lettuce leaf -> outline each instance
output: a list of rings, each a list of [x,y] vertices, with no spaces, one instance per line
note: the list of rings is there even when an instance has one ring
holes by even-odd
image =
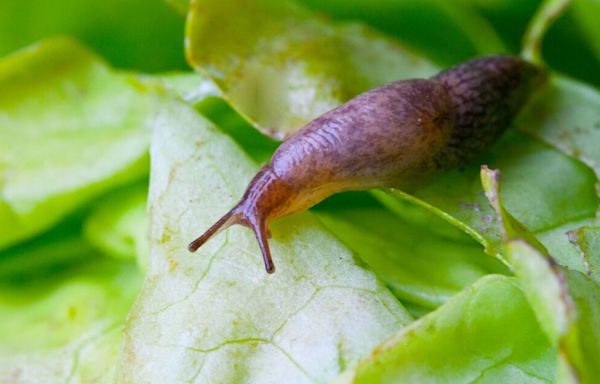
[[[124,320],[141,283],[140,276],[133,264],[102,259],[95,255],[87,257],[88,262],[52,273],[48,272],[32,279],[4,280],[0,282],[0,368],[0,383],[37,383],[82,382],[107,383],[114,382],[115,368],[118,358]]]
[[[99,251],[106,255],[122,259],[136,258],[141,269],[145,270],[148,254],[147,218],[146,211],[148,187],[146,181],[114,191],[95,204],[94,208],[84,221],[84,237]]]
[[[0,97],[0,249],[28,238],[49,228],[69,213],[108,190],[144,176],[148,171],[147,155],[150,133],[148,124],[159,103],[154,90],[132,76],[114,73],[102,60],[77,43],[67,38],[56,38],[47,40],[0,60],[0,87],[3,91]]]
[[[578,159],[589,166],[600,178],[600,152],[598,148],[600,141],[600,91],[589,86],[562,76],[555,76],[547,86],[535,95],[524,113],[520,115],[516,122],[517,129],[533,136],[574,158]]]
[[[427,61],[412,54],[396,42],[359,24],[334,24],[318,18],[293,2],[276,0],[238,1],[197,0],[191,4],[186,30],[188,60],[193,67],[204,72],[213,79],[231,105],[263,132],[274,137],[281,139],[314,118],[361,92],[379,85],[403,78],[423,77],[435,73],[435,67]]]
[[[513,278],[496,275],[490,275],[479,280],[435,311],[406,327],[375,350],[355,367],[336,380],[336,384],[349,383],[394,383],[407,382],[430,383],[488,383],[509,382],[528,383],[555,382],[556,352],[540,329],[535,316],[525,296]]]
[[[463,233],[453,233],[452,237],[432,231],[429,227],[439,228],[447,223],[435,221],[435,216],[419,226],[415,220],[403,219],[381,207],[361,207],[355,205],[351,208],[342,208],[317,211],[319,217],[325,224],[328,230],[357,253],[378,275],[402,302],[410,302],[432,310],[442,304],[466,287],[485,275],[492,273],[507,273],[506,268],[496,260],[485,256],[480,246]]]
[[[151,242],[149,266],[141,293],[129,316],[118,379],[125,382],[169,381],[212,382],[322,382],[333,378],[342,370],[354,363],[397,329],[411,321],[410,315],[380,282],[342,245],[326,232],[309,213],[275,223],[271,241],[278,272],[269,276],[264,271],[258,247],[251,231],[238,227],[229,229],[210,241],[195,254],[188,253],[186,244],[226,211],[241,194],[257,168],[233,142],[187,106],[174,103],[161,113],[155,127],[151,150],[152,168],[149,204]]]
[[[481,175],[483,187],[490,202],[497,214],[503,237],[505,252],[542,328],[553,345],[559,348],[559,377],[561,382],[591,382],[600,372],[594,359],[600,352],[600,303],[596,300],[600,295],[600,286],[582,272],[560,268],[543,246],[504,207],[500,193],[500,173],[483,167]]]

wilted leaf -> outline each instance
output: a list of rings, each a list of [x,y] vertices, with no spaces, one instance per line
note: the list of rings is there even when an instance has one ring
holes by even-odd
[[[483,166],[481,173],[481,177],[483,188],[490,203],[496,213],[503,239],[505,254],[529,301],[543,330],[545,331],[553,345],[557,346],[561,338],[565,336],[569,330],[575,316],[563,273],[541,244],[504,207],[501,199],[499,181],[500,173]]]
[[[307,213],[274,224],[271,244],[278,270],[274,275],[266,275],[253,234],[245,228],[231,228],[209,242],[195,254],[188,253],[186,244],[225,212],[240,196],[256,170],[255,166],[234,143],[185,105],[173,104],[168,111],[163,111],[155,128],[151,153],[152,165],[150,198],[151,240],[149,267],[141,295],[130,313],[120,371],[122,382],[167,382],[323,382],[334,377],[347,366],[355,362],[395,330],[410,321],[410,316],[384,286]]]

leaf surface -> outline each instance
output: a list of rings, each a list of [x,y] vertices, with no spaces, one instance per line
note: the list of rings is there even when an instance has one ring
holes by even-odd
[[[377,348],[354,368],[348,371],[337,380],[335,384],[350,383],[391,383],[408,382],[431,383],[483,383],[506,382],[533,383],[553,382],[556,353],[540,329],[535,316],[524,295],[513,279],[498,275],[491,275],[483,278],[454,297],[441,307],[405,328]]]
[[[482,182],[485,192],[499,219],[506,255],[525,294],[534,310],[540,324],[552,344],[559,348],[559,365],[557,374],[560,382],[591,382],[599,373],[593,356],[597,356],[600,351],[600,317],[600,304],[596,300],[600,295],[600,286],[592,279],[581,272],[560,267],[537,239],[505,209],[500,192],[500,173],[484,167],[481,172]]]
[[[378,275],[402,302],[410,302],[426,308],[434,309],[445,302],[464,288],[487,274],[493,273],[508,272],[499,262],[486,256],[479,245],[463,233],[454,232],[452,237],[430,230],[431,226],[444,227],[450,224],[437,221],[435,216],[419,224],[414,220],[404,219],[381,207],[365,207],[355,206],[351,208],[330,209],[325,211],[317,210],[319,218],[325,223],[327,229],[357,253]]]
[[[171,381],[208,382],[325,382],[356,361],[397,329],[410,321],[410,315],[382,284],[342,245],[326,232],[310,214],[300,215],[274,224],[271,245],[278,270],[273,276],[265,273],[253,234],[248,229],[239,227],[228,229],[207,243],[194,255],[187,251],[187,243],[210,225],[232,205],[241,194],[257,168],[235,144],[187,106],[175,103],[160,116],[155,127],[151,150],[152,166],[150,197],[151,246],[148,270],[141,294],[130,314],[119,378],[126,382]]]
[[[0,326],[0,381],[4,383],[59,383],[64,382],[87,383],[112,383],[115,378],[115,368],[118,358],[124,320],[138,290],[141,280],[133,264],[88,257],[88,262],[53,272],[49,271],[32,279],[11,280],[3,279],[0,283],[0,315],[2,319]]]
[[[47,40],[6,58],[0,62],[0,151],[0,249],[25,239],[50,227],[69,213],[106,191],[147,174],[147,152],[150,134],[148,123],[159,103],[154,90],[145,86],[133,76],[116,74],[101,60],[71,39],[57,38]]]

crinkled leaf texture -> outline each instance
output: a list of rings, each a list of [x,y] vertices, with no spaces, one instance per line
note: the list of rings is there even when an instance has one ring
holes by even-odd
[[[317,17],[289,0],[226,1],[214,0],[196,0],[191,3],[187,26],[187,56],[191,65],[209,75],[221,89],[230,103],[265,133],[277,138],[283,138],[316,117],[359,93],[379,85],[400,79],[429,76],[435,72],[435,67],[427,61],[409,52],[398,43],[360,24],[334,24]]]
[[[97,258],[94,254],[96,260],[79,267],[73,267],[54,273],[47,271],[43,276],[17,281],[3,279],[0,286],[0,382],[20,384],[37,383],[113,383],[125,317],[139,289],[141,277],[133,264]]]
[[[67,214],[98,195],[114,187],[147,174],[147,151],[150,135],[149,122],[158,104],[155,94],[133,76],[116,74],[100,59],[72,40],[63,37],[47,40],[6,58],[0,62],[0,175],[0,249],[29,237],[50,227]]]
[[[475,383],[536,383],[553,382],[555,378],[556,353],[542,331],[523,293],[514,279],[498,275],[491,275],[483,278],[454,297],[438,309],[405,328],[372,352],[372,354],[338,379],[336,384],[349,383]]]
[[[392,333],[410,321],[408,313],[383,285],[353,257],[351,253],[324,230],[310,214],[301,214],[273,225],[272,248],[278,270],[273,276],[265,273],[256,241],[250,230],[240,227],[228,229],[207,243],[195,255],[187,251],[186,244],[228,210],[240,196],[257,168],[233,142],[187,106],[174,103],[160,115],[155,127],[151,148],[152,170],[149,202],[151,233],[151,244],[149,266],[141,293],[129,316],[120,369],[120,379],[125,382],[297,383],[326,382],[355,362]]]

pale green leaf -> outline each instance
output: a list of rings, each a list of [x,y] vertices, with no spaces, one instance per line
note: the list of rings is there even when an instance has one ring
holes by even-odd
[[[241,227],[228,229],[207,243],[194,255],[186,250],[187,243],[214,222],[238,199],[257,168],[234,143],[185,105],[173,104],[163,111],[156,124],[151,148],[152,168],[150,198],[151,247],[148,271],[141,294],[130,313],[120,370],[120,380],[126,382],[284,382],[288,383],[325,382],[356,361],[393,332],[410,321],[408,313],[383,285],[353,257],[351,253],[324,230],[310,214],[304,214],[274,223],[271,244],[278,272],[269,276],[264,270],[259,250],[251,230]]]

